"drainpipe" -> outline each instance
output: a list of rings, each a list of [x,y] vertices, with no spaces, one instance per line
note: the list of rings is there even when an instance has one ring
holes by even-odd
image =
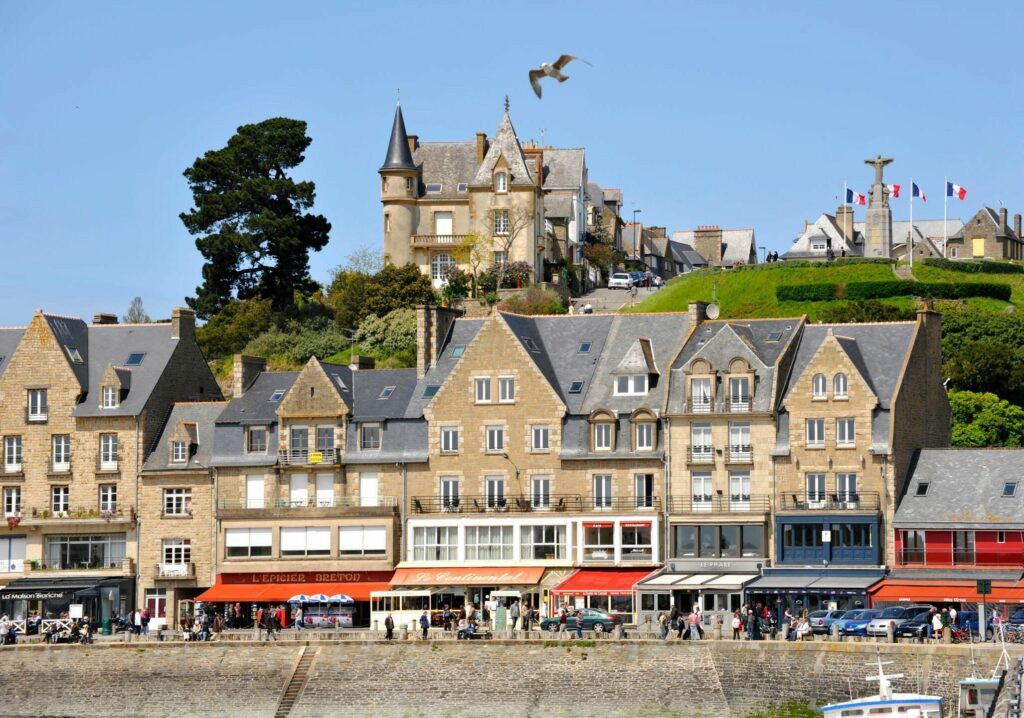
[[[664,467],[663,487],[663,538],[662,564],[667,563],[671,537],[671,530],[669,522],[671,495],[671,418],[664,418],[665,426],[665,447],[663,463]]]
[[[405,561],[407,557],[406,535],[405,537],[407,514],[407,463],[403,462],[399,464],[395,466],[401,466],[402,472],[402,495],[400,511],[401,528],[400,539],[400,560]]]
[[[881,493],[882,501],[881,507],[882,511],[882,515],[879,525],[879,543],[882,550],[880,557],[882,566],[886,566],[887,554],[886,548],[888,544],[888,530],[885,521],[887,514],[888,498],[888,465],[889,455],[887,453],[883,455],[882,474],[882,489]]]
[[[134,576],[136,583],[136,606],[140,606],[142,602],[142,589],[139,577],[141,565],[142,523],[139,509],[140,455],[140,426],[139,415],[135,415],[135,461],[134,484],[134,510],[136,517],[136,554]]]
[[[221,521],[218,508],[219,504],[219,471],[214,466],[211,470],[214,483],[213,487],[212,506],[214,521],[211,521],[212,531],[211,543],[213,559],[211,563],[210,585],[213,586],[216,579],[216,570],[219,554],[218,537],[221,526]]]

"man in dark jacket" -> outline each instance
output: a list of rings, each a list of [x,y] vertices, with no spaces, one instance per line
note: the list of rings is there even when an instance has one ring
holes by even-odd
[[[388,613],[384,623],[385,628],[386,632],[386,640],[392,640],[394,636],[394,628],[395,624],[391,613]]]
[[[419,622],[422,632],[422,639],[426,640],[428,637],[430,622],[426,610],[424,610],[420,617]]]

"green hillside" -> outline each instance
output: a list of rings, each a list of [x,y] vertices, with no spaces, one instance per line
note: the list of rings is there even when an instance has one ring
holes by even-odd
[[[625,312],[650,312],[685,311],[690,301],[711,301],[714,296],[724,318],[748,318],[807,315],[812,322],[826,308],[845,304],[845,300],[817,301],[777,301],[776,288],[781,285],[799,285],[829,283],[842,284],[869,281],[886,281],[895,279],[892,265],[839,260],[831,263],[774,263],[727,270],[710,269],[697,271],[673,279],[663,288]],[[913,267],[913,277],[922,282],[955,283],[985,282],[1010,285],[1012,289],[1011,302],[1019,308],[1024,307],[1024,274],[966,273],[918,264]],[[1007,302],[986,298],[970,298],[965,301],[968,306],[983,309],[1001,311],[1007,307]],[[909,309],[913,307],[913,296],[882,299],[883,303]]]

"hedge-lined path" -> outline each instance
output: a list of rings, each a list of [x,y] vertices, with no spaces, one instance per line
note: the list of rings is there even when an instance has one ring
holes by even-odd
[[[911,265],[904,265],[894,264],[892,267],[893,274],[897,279],[913,281],[917,281],[916,277],[913,274]]]

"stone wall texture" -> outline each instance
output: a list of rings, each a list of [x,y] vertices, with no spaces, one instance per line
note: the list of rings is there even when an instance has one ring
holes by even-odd
[[[500,716],[504,718],[532,716],[586,718],[590,716],[741,716],[790,700],[830,702],[869,693],[875,644],[704,642],[700,644],[605,640],[591,645],[536,641],[447,642],[321,642],[306,687],[290,716]],[[194,716],[219,715],[272,716],[306,643],[287,640],[277,643],[105,645],[86,647],[21,646],[4,650],[6,660],[0,660],[0,713],[11,716]],[[971,654],[966,646],[878,645],[889,672],[906,674],[895,682],[896,690],[938,693],[955,707],[958,680],[971,674]],[[990,673],[999,651],[981,647],[974,652],[979,675]]]

